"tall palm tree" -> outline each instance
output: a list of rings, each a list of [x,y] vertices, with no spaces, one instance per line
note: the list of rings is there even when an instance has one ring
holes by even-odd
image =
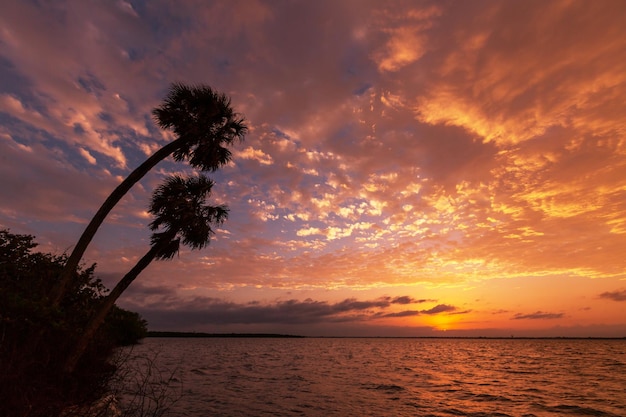
[[[99,227],[112,209],[132,187],[159,162],[171,155],[177,161],[186,161],[193,167],[203,171],[214,171],[231,160],[231,153],[226,147],[237,139],[242,140],[247,132],[247,126],[242,116],[234,111],[229,98],[205,85],[192,86],[176,83],[171,85],[168,95],[160,106],[154,109],[152,113],[158,125],[164,129],[171,129],[176,136],[175,140],[162,147],[131,173],[107,198],[85,229],[70,255],[62,272],[55,290],[51,297],[53,306],[58,306],[63,298],[72,275]]]
[[[181,243],[193,249],[200,249],[208,245],[214,232],[212,226],[222,224],[228,215],[228,208],[222,205],[218,206],[212,206],[204,204],[206,199],[209,195],[214,182],[204,176],[185,178],[178,176],[170,176],[154,191],[149,211],[155,217],[149,226],[153,233],[151,237],[151,248],[118,283],[110,293],[103,299],[102,303],[87,325],[79,340],[70,354],[65,364],[66,372],[71,373],[97,331],[118,298],[147,266],[155,259],[160,260],[170,260],[178,253]]]

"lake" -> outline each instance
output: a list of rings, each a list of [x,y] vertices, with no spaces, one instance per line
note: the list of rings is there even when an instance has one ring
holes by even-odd
[[[212,416],[580,416],[626,416],[626,340],[548,339],[442,339],[344,338],[149,338],[125,354],[127,383],[133,381],[133,392],[142,391],[142,396],[125,394],[127,408],[154,407],[149,398],[171,408],[163,415],[199,417]]]

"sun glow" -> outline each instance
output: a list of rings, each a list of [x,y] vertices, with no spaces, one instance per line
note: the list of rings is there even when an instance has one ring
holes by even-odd
[[[455,320],[451,316],[447,314],[440,314],[428,318],[426,321],[433,329],[440,331],[445,332],[449,330],[453,330],[457,328]]]

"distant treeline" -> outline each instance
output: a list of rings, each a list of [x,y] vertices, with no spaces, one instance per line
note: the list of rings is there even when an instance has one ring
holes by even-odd
[[[305,336],[279,334],[259,333],[213,333],[191,332],[182,332],[160,331],[149,331],[146,336],[147,337],[192,338],[302,338]]]
[[[447,339],[454,340],[458,339],[463,340],[624,340],[626,337],[586,337],[564,336],[541,336],[537,337],[525,336],[430,336],[312,336],[290,335],[266,333],[213,333],[191,332],[153,331],[148,331],[145,337],[191,338],[311,338],[334,339],[344,339],[348,338],[361,339]]]

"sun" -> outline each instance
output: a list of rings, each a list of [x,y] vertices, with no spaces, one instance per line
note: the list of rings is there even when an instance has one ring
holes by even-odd
[[[455,322],[451,316],[447,315],[437,315],[428,319],[427,322],[433,329],[440,331],[445,332],[449,330],[453,330],[455,327]]]

